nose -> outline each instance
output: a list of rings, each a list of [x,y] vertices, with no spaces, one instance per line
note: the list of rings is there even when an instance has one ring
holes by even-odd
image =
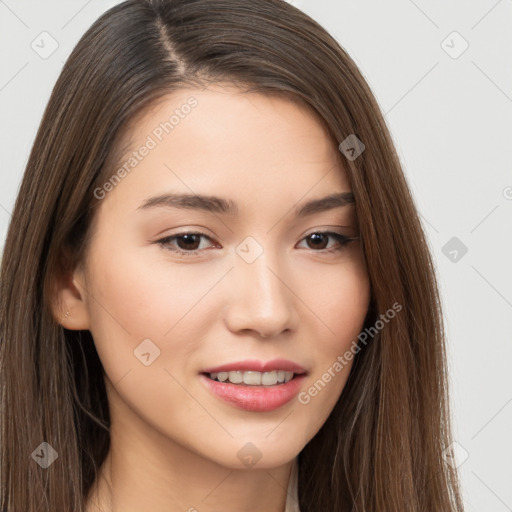
[[[264,338],[278,337],[283,332],[296,330],[298,323],[296,304],[297,299],[293,292],[293,285],[290,272],[287,272],[285,266],[277,264],[277,259],[269,257],[270,251],[265,250],[256,260],[250,263],[237,256],[235,260],[235,267],[231,272],[229,301],[225,311],[225,321],[229,329],[233,332],[253,332]]]

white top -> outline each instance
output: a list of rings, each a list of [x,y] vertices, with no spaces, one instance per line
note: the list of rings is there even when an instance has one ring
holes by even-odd
[[[289,483],[287,491],[287,497],[285,505],[285,512],[300,512],[299,506],[298,495],[298,457],[296,457],[294,462],[290,476]]]

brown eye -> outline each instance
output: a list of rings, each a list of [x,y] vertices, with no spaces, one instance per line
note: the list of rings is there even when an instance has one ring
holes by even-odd
[[[160,245],[166,249],[176,253],[188,256],[197,256],[201,254],[200,245],[203,238],[211,241],[211,238],[202,233],[180,233],[175,235],[169,236],[157,241]]]
[[[194,250],[198,248],[200,244],[200,235],[194,234],[187,234],[185,235],[177,236],[176,238],[177,244],[180,249],[189,250]],[[182,242],[180,245],[180,241]]]
[[[324,232],[313,232],[302,240],[307,242],[308,248],[312,249],[316,252],[332,252],[341,251],[349,243],[356,238],[346,236],[339,233],[326,231]],[[333,246],[335,247],[327,247],[330,238],[335,239],[338,243]]]
[[[324,233],[313,233],[307,237],[312,243],[312,247],[310,248],[319,249],[325,249],[325,248],[328,243],[328,239],[329,237]]]

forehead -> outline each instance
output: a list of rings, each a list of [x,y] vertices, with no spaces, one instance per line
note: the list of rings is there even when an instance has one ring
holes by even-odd
[[[174,145],[176,150],[187,142],[185,149],[193,145],[198,151],[219,147],[218,154],[223,150],[226,158],[236,150],[244,150],[247,156],[253,154],[262,160],[266,155],[284,155],[291,160],[302,158],[305,153],[316,159],[320,158],[341,161],[336,143],[313,108],[298,99],[279,93],[268,93],[248,92],[232,85],[213,84],[203,88],[184,88],[162,97],[141,113],[131,122],[120,145],[125,151],[123,157],[127,156],[150,136],[158,146]],[[193,140],[186,135],[193,135]]]
[[[123,154],[111,171],[125,167],[124,175],[129,174],[110,196],[122,191],[137,195],[169,191],[164,188],[185,192],[240,196],[241,192],[257,194],[261,197],[277,197],[288,202],[296,202],[310,191],[315,195],[351,190],[337,147],[323,124],[308,108],[286,97],[244,91],[232,86],[213,85],[203,89],[182,89],[161,98],[131,123],[122,144]]]

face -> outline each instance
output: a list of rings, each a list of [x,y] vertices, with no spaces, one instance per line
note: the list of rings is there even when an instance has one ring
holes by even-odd
[[[68,308],[77,323],[68,328],[89,328],[104,368],[113,428],[118,424],[140,442],[158,442],[158,451],[180,450],[230,468],[244,468],[251,456],[264,469],[291,461],[323,425],[341,394],[353,363],[349,360],[342,370],[332,370],[360,333],[369,304],[370,288],[358,235],[354,205],[343,201],[304,205],[327,196],[352,192],[339,154],[325,130],[311,114],[291,101],[212,85],[206,90],[190,89],[175,93],[144,114],[131,131],[131,149],[103,188],[95,194],[102,199],[94,221],[83,271],[73,274],[79,296]],[[176,198],[183,195],[208,196],[208,200]],[[229,378],[233,383],[212,381],[210,371],[222,380]]]

